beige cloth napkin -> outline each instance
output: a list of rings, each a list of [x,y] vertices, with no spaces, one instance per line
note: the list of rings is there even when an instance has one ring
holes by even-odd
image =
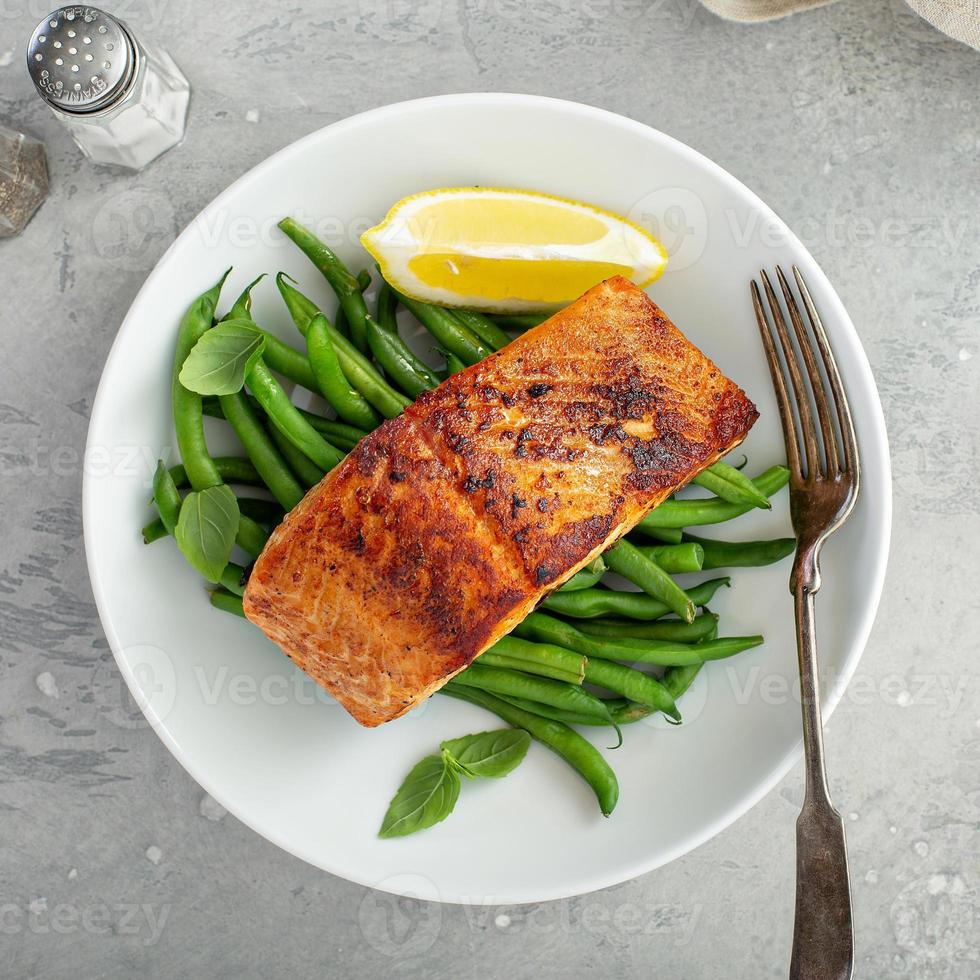
[[[973,47],[980,50],[980,0],[906,0],[910,7],[931,24],[948,35]],[[780,17],[812,7],[820,6],[833,0],[702,0],[705,6],[724,18],[740,21],[760,21]]]

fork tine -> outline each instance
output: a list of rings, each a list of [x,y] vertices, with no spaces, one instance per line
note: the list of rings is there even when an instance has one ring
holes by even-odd
[[[799,268],[793,265],[793,273],[821,354],[836,406],[842,439],[846,472],[852,473],[855,481],[859,480],[860,466],[855,432],[852,417],[837,365],[823,325]]]
[[[819,419],[826,458],[828,475],[835,476],[839,471],[839,459],[836,434],[832,424],[829,403],[810,338],[803,322],[797,302],[781,268],[777,265],[776,272],[804,361]]]
[[[802,479],[801,463],[796,429],[789,396],[758,286],[754,280],[751,283],[752,299],[778,405],[783,431],[788,460],[794,482]]]
[[[799,363],[794,349],[776,295],[767,274],[763,269],[761,276],[769,303],[776,331],[779,338],[795,395],[807,463],[807,478],[812,480],[816,478],[822,468],[818,448],[814,421],[807,392],[805,388]]]

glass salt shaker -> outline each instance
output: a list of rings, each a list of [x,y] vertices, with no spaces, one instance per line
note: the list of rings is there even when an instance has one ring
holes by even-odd
[[[73,6],[55,10],[37,26],[28,45],[28,68],[38,92],[72,136],[79,148],[94,162],[138,170],[183,140],[190,93],[189,83],[167,52],[155,46],[139,41],[122,21],[95,7]]]
[[[46,157],[43,144],[19,132],[0,125],[0,238],[11,237],[20,233],[47,196],[49,184]]]

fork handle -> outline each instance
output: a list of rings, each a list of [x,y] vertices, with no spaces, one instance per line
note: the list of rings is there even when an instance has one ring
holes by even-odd
[[[797,575],[794,590],[802,702],[806,790],[802,811],[797,821],[796,904],[790,980],[850,980],[853,962],[853,932],[845,839],[843,821],[830,800],[825,773],[817,666],[813,590]]]

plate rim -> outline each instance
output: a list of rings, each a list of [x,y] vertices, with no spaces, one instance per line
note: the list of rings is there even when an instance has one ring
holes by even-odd
[[[866,421],[877,431],[874,465],[882,482],[883,533],[876,544],[874,577],[869,582],[869,597],[853,634],[852,650],[829,686],[822,688],[821,701],[825,728],[853,676],[864,653],[880,605],[891,545],[893,496],[889,443],[880,396],[861,337],[831,282],[809,250],[776,211],[729,171],[683,141],[623,114],[581,102],[537,95],[503,92],[471,93],[463,92],[405,100],[356,113],[312,131],[280,148],[239,176],[195,214],[159,258],[131,302],[108,351],[95,394],[86,437],[84,458],[88,459],[108,401],[107,378],[120,353],[121,339],[142,296],[167,272],[177,249],[207,214],[221,207],[227,196],[239,192],[274,167],[330,133],[352,128],[413,108],[438,108],[455,105],[489,105],[565,111],[613,124],[654,139],[711,174],[763,214],[773,216],[785,234],[785,248],[798,250],[809,259],[833,307],[824,311],[825,318],[836,318],[855,340],[858,354],[854,363],[872,397],[874,411]],[[533,895],[517,886],[513,892],[493,896],[497,905],[518,905],[569,898],[609,887],[643,876],[691,852],[737,821],[769,794],[802,756],[802,730],[799,738],[770,771],[767,777],[747,789],[729,809],[664,853],[636,862],[626,878],[618,871],[585,879],[573,891],[566,886],[536,888]],[[226,803],[144,699],[132,670],[121,654],[122,645],[116,632],[94,555],[94,476],[86,466],[82,483],[82,517],[86,564],[99,619],[120,674],[154,732],[192,779],[220,804]],[[333,866],[285,840],[272,828],[259,827],[249,816],[227,806],[236,819],[274,845],[306,863],[355,884],[392,893],[454,905],[470,905],[473,897],[462,894],[421,895],[414,888],[384,881],[379,882]]]

